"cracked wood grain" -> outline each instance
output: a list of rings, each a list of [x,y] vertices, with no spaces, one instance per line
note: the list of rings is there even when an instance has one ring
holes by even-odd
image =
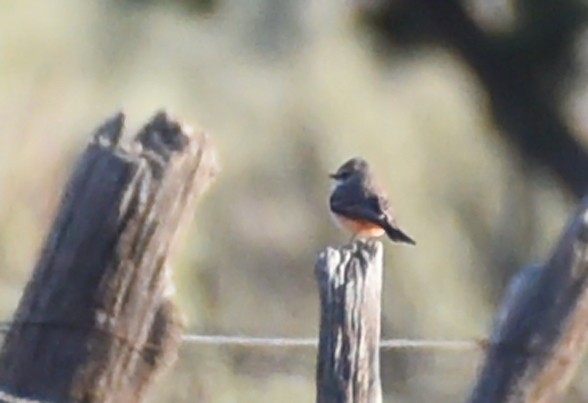
[[[383,248],[379,241],[358,241],[340,248],[329,248],[320,255],[315,267],[315,272],[320,292],[321,310],[320,328],[316,375],[317,403],[381,403],[382,399],[380,382],[379,353]]]
[[[469,403],[532,403],[545,403],[562,401],[577,369],[583,359],[588,341],[588,198],[585,198],[555,248],[549,260],[543,264],[530,266],[524,269],[513,279],[498,315],[478,380],[469,399]]]
[[[218,170],[215,153],[207,133],[187,129],[161,111],[154,116],[136,136],[127,139],[123,134],[124,114],[117,114],[96,130],[87,148],[79,160],[64,191],[59,209],[31,278],[27,285],[0,354],[0,388],[20,396],[33,396],[43,400],[60,402],[141,402],[155,375],[174,361],[180,343],[182,327],[177,310],[172,300],[173,288],[169,266],[170,252],[179,231],[190,222],[195,201],[212,181]]]

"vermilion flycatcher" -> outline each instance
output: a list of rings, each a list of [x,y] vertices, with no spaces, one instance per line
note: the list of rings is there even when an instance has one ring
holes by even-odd
[[[368,163],[360,158],[353,158],[342,165],[335,173],[329,176],[336,181],[329,201],[331,211],[337,222],[344,228],[352,232],[353,237],[360,237],[364,238],[379,237],[385,234],[393,241],[416,245],[415,241],[400,229],[397,224],[386,193],[374,175]]]

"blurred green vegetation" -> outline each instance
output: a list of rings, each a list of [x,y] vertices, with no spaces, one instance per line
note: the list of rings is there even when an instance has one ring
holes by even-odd
[[[417,249],[387,244],[383,302],[383,337],[463,339],[485,336],[503,289],[511,274],[526,263],[545,258],[573,208],[573,201],[550,171],[532,166],[496,134],[489,97],[463,61],[444,47],[379,51],[349,5],[342,1],[228,0],[216,2],[109,1],[23,0],[0,2],[0,310],[8,321],[30,274],[70,168],[84,146],[92,129],[115,110],[124,109],[132,129],[162,106],[182,120],[210,131],[217,145],[224,171],[198,207],[194,228],[174,267],[179,301],[191,332],[205,334],[312,337],[317,335],[318,301],[313,274],[314,257],[327,245],[346,242],[348,237],[333,226],[327,213],[328,173],[349,157],[360,155],[371,161],[387,184],[401,224],[419,242]],[[176,364],[153,389],[151,402],[313,402],[315,352],[310,349],[237,348],[185,345]],[[382,358],[382,379],[386,402],[456,402],[468,394],[480,355],[474,352],[386,351]],[[585,94],[577,89],[565,101],[570,122],[582,132]],[[577,378],[573,401],[586,401],[585,372]]]

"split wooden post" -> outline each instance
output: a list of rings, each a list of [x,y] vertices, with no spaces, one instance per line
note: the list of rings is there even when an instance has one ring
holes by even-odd
[[[61,205],[36,267],[22,298],[0,354],[0,390],[22,397],[32,397],[51,402],[141,402],[154,376],[174,360],[181,341],[182,328],[176,308],[170,297],[173,291],[168,264],[169,251],[179,227],[188,223],[194,200],[209,184],[217,170],[215,154],[207,135],[201,132],[192,133],[160,112],[132,139],[122,138],[124,116],[120,113],[97,129],[90,144],[76,166],[62,198]]]
[[[315,267],[315,272],[320,292],[321,310],[319,345],[316,374],[317,403],[380,403],[382,399],[380,380],[379,355],[383,248],[379,241],[360,241],[338,248],[329,248],[320,255]]]
[[[470,398],[469,403],[544,403],[560,401],[568,387],[578,366],[582,362],[588,341],[588,198],[585,198],[549,259],[544,265],[529,266],[521,271],[512,282],[499,312],[479,378]]]

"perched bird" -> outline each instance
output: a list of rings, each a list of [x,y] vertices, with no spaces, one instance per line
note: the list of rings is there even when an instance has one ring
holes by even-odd
[[[329,175],[335,182],[329,202],[330,209],[337,223],[342,227],[348,230],[353,234],[353,238],[357,237],[366,238],[379,237],[385,234],[393,241],[415,245],[415,241],[398,227],[386,193],[374,175],[368,163],[360,158],[353,158],[346,162],[334,173]]]

